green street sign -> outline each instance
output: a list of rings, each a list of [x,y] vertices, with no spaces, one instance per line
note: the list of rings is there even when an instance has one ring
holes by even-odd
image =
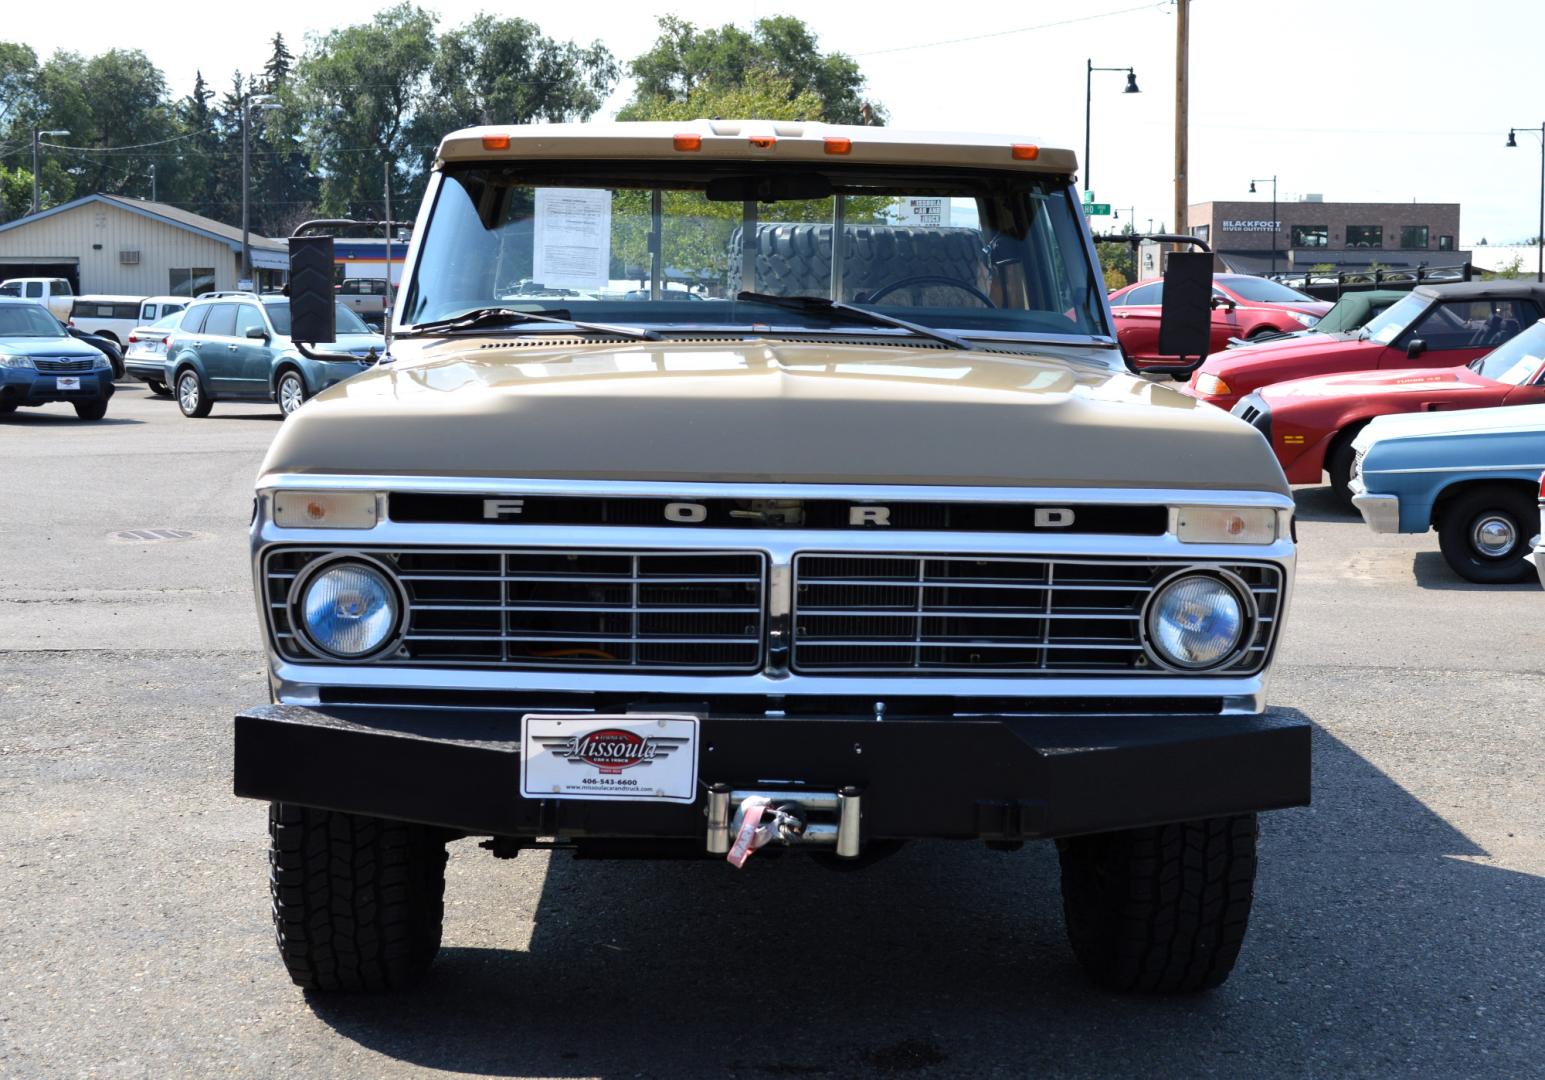
[[[1111,208],[1110,204],[1086,203],[1083,208],[1087,216],[1109,216],[1111,212]]]

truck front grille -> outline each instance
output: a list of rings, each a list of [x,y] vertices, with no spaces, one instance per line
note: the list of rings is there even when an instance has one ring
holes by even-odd
[[[408,612],[400,649],[379,662],[443,667],[486,666],[551,669],[682,670],[729,673],[758,670],[762,662],[765,556],[755,552],[662,552],[656,551],[371,549],[367,554],[391,567],[407,594]],[[290,599],[291,588],[313,560],[337,552],[294,548],[272,551],[264,561],[270,620],[279,653],[292,661],[317,662],[304,645]]]
[[[1147,598],[1166,577],[1191,563],[1149,560],[1033,558],[950,555],[810,554],[795,556],[792,669],[805,674],[966,672],[983,674],[1158,673],[1143,646],[1141,620]],[[1237,576],[1250,589],[1259,613],[1246,649],[1235,663],[1211,674],[1248,674],[1263,668],[1280,604],[1281,576],[1275,565],[1232,564],[1219,567]]]

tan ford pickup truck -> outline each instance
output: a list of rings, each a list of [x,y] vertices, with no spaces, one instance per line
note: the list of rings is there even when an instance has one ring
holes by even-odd
[[[777,872],[754,856],[773,845],[859,866],[911,841],[969,841],[1012,852],[1031,839],[1057,843],[1071,950],[1099,986],[1138,992],[1198,991],[1225,980],[1243,943],[1255,876],[1257,813],[1309,801],[1309,724],[1265,705],[1267,672],[1282,631],[1294,571],[1293,501],[1271,449],[1244,422],[1130,371],[1116,341],[1095,252],[1076,198],[1074,155],[1025,140],[798,123],[713,121],[467,129],[442,141],[414,233],[385,360],[312,399],[284,422],[260,471],[252,533],[253,568],[272,698],[235,718],[235,791],[270,804],[272,902],[280,952],[295,983],[316,990],[396,989],[421,975],[439,950],[447,843],[471,837],[500,857],[556,846],[587,856],[717,857],[750,875]],[[646,298],[606,297],[616,279],[648,281]]]

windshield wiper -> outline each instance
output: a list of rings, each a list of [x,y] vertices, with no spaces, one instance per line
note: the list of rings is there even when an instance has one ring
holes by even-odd
[[[541,314],[500,307],[487,307],[472,310],[452,318],[415,324],[397,336],[402,337],[446,333],[454,333],[528,323],[542,323],[569,326],[582,331],[608,334],[639,340],[655,341],[664,340],[659,332],[638,327],[582,322],[568,317],[567,311],[558,314]]]
[[[744,291],[737,293],[736,300],[758,303],[804,313],[822,315],[841,314],[861,323],[903,329],[915,335],[938,341],[960,350],[973,350],[973,344],[965,339],[949,332],[932,328],[878,312],[822,297],[801,295],[776,295]]]

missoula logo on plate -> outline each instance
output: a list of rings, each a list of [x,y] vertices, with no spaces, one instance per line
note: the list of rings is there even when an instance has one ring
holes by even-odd
[[[594,766],[604,775],[616,775],[628,768],[648,765],[667,756],[688,740],[684,738],[645,736],[629,730],[617,728],[605,728],[581,735],[562,737],[537,737],[547,751],[574,764]]]

